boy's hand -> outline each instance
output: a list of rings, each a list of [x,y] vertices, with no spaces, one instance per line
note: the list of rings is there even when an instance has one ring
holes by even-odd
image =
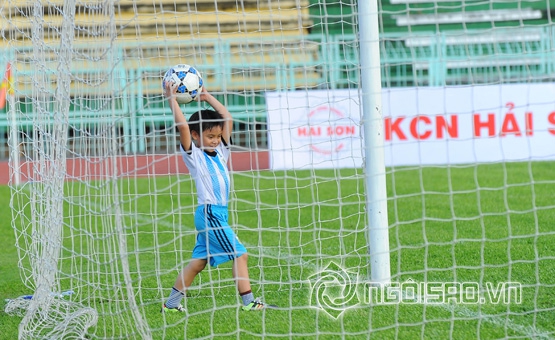
[[[166,85],[164,91],[164,96],[169,99],[171,98],[175,99],[175,94],[177,93],[177,89],[178,87],[176,83],[172,81],[167,81],[165,85]]]
[[[210,94],[206,91],[204,86],[200,89],[199,90],[199,94],[195,99],[196,101],[201,102],[206,101],[206,100],[209,95]]]

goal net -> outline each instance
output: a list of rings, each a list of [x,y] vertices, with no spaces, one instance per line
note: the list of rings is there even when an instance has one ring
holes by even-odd
[[[18,329],[2,330],[14,338],[27,339],[396,338],[400,339],[523,338],[555,338],[553,304],[555,236],[555,174],[555,28],[552,17],[555,6],[551,0],[380,0],[362,4],[354,0],[41,0],[4,0],[0,6],[0,69],[6,71],[0,96],[0,157],[9,159],[11,224],[15,232],[20,276],[28,296],[6,298],[5,313],[21,319]],[[197,276],[183,301],[186,313],[160,313],[178,274],[191,260],[195,239],[196,187],[181,157],[177,129],[161,87],[162,75],[175,64],[189,64],[200,70],[206,87],[233,115],[229,223],[249,253],[249,273],[254,295],[279,308],[245,313],[232,274],[232,262],[207,268]],[[187,118],[207,104],[195,102],[181,106]],[[387,196],[375,195],[382,183]],[[376,279],[376,267],[385,273]]]

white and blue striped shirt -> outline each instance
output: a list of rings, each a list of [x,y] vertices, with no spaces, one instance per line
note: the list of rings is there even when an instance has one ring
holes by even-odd
[[[201,149],[197,147],[192,142],[191,150],[188,154],[181,145],[181,151],[183,159],[188,169],[196,184],[199,205],[210,204],[223,206],[227,206],[229,197],[230,187],[230,179],[227,164],[230,154],[230,150],[222,141],[215,150],[216,154],[213,156],[208,154]]]

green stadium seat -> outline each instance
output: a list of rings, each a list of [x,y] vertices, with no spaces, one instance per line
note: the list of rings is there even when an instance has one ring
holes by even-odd
[[[466,32],[456,31],[446,32],[438,36],[437,34],[412,34],[404,39],[405,46],[409,47],[428,46],[439,43],[447,45],[464,45],[491,44],[511,42],[518,42],[522,43],[539,41],[543,39],[544,29],[540,27],[534,27],[520,28],[508,29],[497,31],[472,31]]]
[[[472,1],[430,0],[390,0],[382,2],[382,20],[385,33],[400,32],[437,32],[438,28],[443,32],[450,30],[461,30],[465,31],[489,29],[495,27],[522,27],[523,24],[527,26],[543,26],[550,23],[553,7],[549,8],[549,0],[489,1]]]
[[[459,12],[424,14],[413,14],[393,15],[397,25],[402,26],[431,25],[456,24],[503,22],[510,21],[519,21],[537,19],[541,19],[542,15],[541,11],[527,8],[522,9],[511,9],[489,10],[477,11]]]

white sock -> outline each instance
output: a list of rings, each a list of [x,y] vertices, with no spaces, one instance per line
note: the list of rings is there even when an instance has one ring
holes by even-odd
[[[252,302],[254,300],[254,296],[251,290],[247,292],[243,293],[240,294],[242,299],[243,303],[245,306]]]
[[[181,299],[185,296],[183,295],[185,294],[178,290],[174,287],[173,287],[169,297],[166,303],[165,304],[167,308],[176,308],[180,305]]]

